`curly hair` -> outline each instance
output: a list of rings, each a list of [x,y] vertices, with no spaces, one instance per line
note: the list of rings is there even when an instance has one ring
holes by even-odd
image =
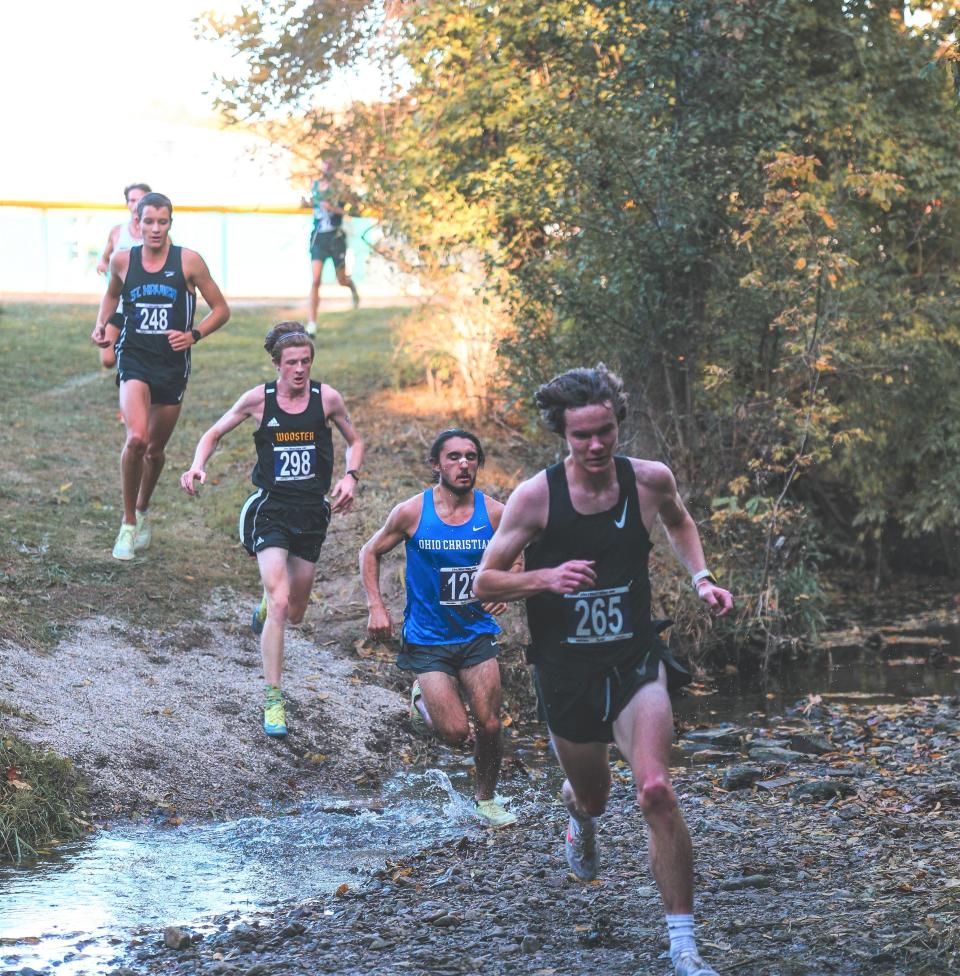
[[[306,332],[302,323],[297,321],[284,321],[273,326],[265,337],[264,348],[271,356],[274,362],[279,364],[284,349],[300,346],[309,346],[312,360],[315,353],[315,348],[312,340]]]
[[[565,430],[565,410],[596,404],[609,404],[619,424],[623,422],[627,413],[627,395],[624,391],[622,379],[610,370],[602,362],[593,368],[574,368],[560,374],[541,386],[534,395],[534,401],[547,428],[563,437]]]

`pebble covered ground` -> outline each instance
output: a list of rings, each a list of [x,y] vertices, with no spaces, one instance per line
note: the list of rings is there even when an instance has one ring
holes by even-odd
[[[676,788],[696,846],[698,944],[718,972],[776,976],[948,974],[960,969],[960,700],[932,697],[895,705],[809,699],[763,728],[721,726],[682,730],[680,744],[690,759],[675,771]],[[113,976],[194,973],[224,976],[331,973],[527,974],[670,974],[661,905],[647,865],[643,824],[634,804],[627,770],[614,759],[614,790],[601,829],[604,867],[598,881],[582,885],[567,872],[561,842],[565,819],[552,791],[536,786],[517,826],[495,832],[468,826],[461,838],[401,860],[330,894],[253,916],[221,916],[205,931],[146,932],[132,942]],[[513,762],[510,775],[524,775],[523,762]]]

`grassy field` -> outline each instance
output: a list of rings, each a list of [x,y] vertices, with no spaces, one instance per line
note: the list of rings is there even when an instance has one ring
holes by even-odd
[[[252,427],[237,430],[208,466],[212,477],[198,502],[189,500],[178,486],[179,474],[188,467],[198,437],[246,389],[276,375],[261,343],[271,323],[290,316],[283,308],[238,309],[226,327],[197,349],[181,420],[168,447],[167,464],[151,506],[155,530],[150,556],[122,565],[109,555],[120,522],[119,457],[125,430],[119,419],[114,374],[101,370],[89,336],[94,318],[92,306],[24,304],[5,307],[0,315],[0,405],[5,435],[0,464],[0,636],[38,649],[51,647],[77,618],[99,613],[151,627],[192,615],[216,585],[256,589],[256,568],[240,551],[235,530],[238,508],[251,489],[249,477],[253,461]],[[399,309],[365,309],[324,316],[313,375],[339,388],[351,406],[399,383],[401,368],[394,353],[394,325],[405,313]]]

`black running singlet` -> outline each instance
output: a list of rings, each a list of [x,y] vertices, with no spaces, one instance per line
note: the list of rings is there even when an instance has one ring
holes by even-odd
[[[182,265],[182,248],[171,244],[164,266],[156,272],[147,272],[142,266],[142,245],[130,248],[128,268],[122,291],[123,325],[117,347],[118,351],[131,353],[147,361],[154,360],[165,367],[182,365],[185,373],[189,372],[190,354],[189,349],[179,352],[173,350],[170,346],[167,333],[171,331],[189,331],[193,326],[196,298],[187,285]]]
[[[260,426],[254,433],[258,459],[252,474],[253,485],[269,491],[277,497],[302,502],[322,501],[331,484],[333,465],[332,431],[327,424],[322,404],[320,383],[311,383],[308,407],[303,412],[289,415],[277,403],[276,381],[264,385],[264,411]]]
[[[619,489],[618,501],[609,511],[586,515],[575,512],[571,499],[563,461],[546,469],[549,492],[548,522],[543,534],[525,550],[525,570],[554,567],[572,559],[595,560],[596,582],[590,590],[569,594],[540,593],[526,600],[531,642],[527,656],[531,662],[589,674],[629,662],[652,646],[655,638],[650,616],[651,598],[648,564],[651,543],[640,513],[635,473],[629,458],[618,456],[614,458]]]

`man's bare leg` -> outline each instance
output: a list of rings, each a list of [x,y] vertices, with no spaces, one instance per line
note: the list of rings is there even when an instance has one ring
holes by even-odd
[[[143,473],[144,459],[149,439],[150,415],[151,404],[149,386],[141,380],[127,380],[121,382],[119,398],[121,410],[126,428],[126,439],[121,456],[121,483],[123,499],[123,522],[128,525],[136,525],[136,505]]]
[[[288,570],[288,551],[277,547],[270,547],[256,553],[261,577],[267,597],[267,614],[261,637],[261,651],[264,677],[267,684],[279,688],[281,683],[284,655],[284,633],[289,611],[290,585]]]
[[[667,690],[665,668],[661,663],[658,679],[643,686],[614,722],[614,736],[620,750],[629,762],[634,775],[637,800],[648,825],[650,863],[665,909],[672,961],[678,976],[717,976],[716,971],[704,963],[698,953],[694,935],[693,898],[693,854],[689,833],[679,808],[669,775],[669,757],[673,728],[672,710]]]
[[[308,300],[308,325],[316,326],[319,304],[319,296],[323,263],[318,260],[311,260],[312,277]]]
[[[147,446],[143,458],[141,477],[135,508],[142,513],[147,511],[149,503],[165,463],[165,448],[177,424],[181,409],[181,404],[152,406],[149,413]]]
[[[620,750],[629,763],[634,774],[637,802],[649,826],[649,851],[651,867],[659,888],[666,912],[672,914],[692,912],[693,898],[693,858],[690,837],[671,785],[668,766],[673,730],[673,717],[662,664],[659,679],[643,686],[614,722],[614,737]]]
[[[359,295],[357,288],[351,277],[347,275],[345,266],[341,266],[336,269],[337,282],[341,285],[348,288],[351,292],[353,308],[357,308],[360,302]]]
[[[576,876],[585,881],[593,880],[599,872],[600,858],[595,819],[605,811],[610,789],[609,749],[606,743],[575,743],[551,732],[555,752],[567,778],[562,787],[562,797],[570,815],[565,842],[565,853],[569,866]]]
[[[429,714],[431,727],[450,746],[461,746],[468,738],[470,729],[467,713],[460,697],[456,678],[444,672],[438,671],[420,673],[417,677],[423,701]]]
[[[475,798],[479,801],[493,799],[501,765],[503,751],[500,714],[501,704],[501,690],[499,664],[496,658],[491,658],[476,665],[459,671],[460,681],[464,688],[476,726],[475,761],[476,780],[475,785]]]

